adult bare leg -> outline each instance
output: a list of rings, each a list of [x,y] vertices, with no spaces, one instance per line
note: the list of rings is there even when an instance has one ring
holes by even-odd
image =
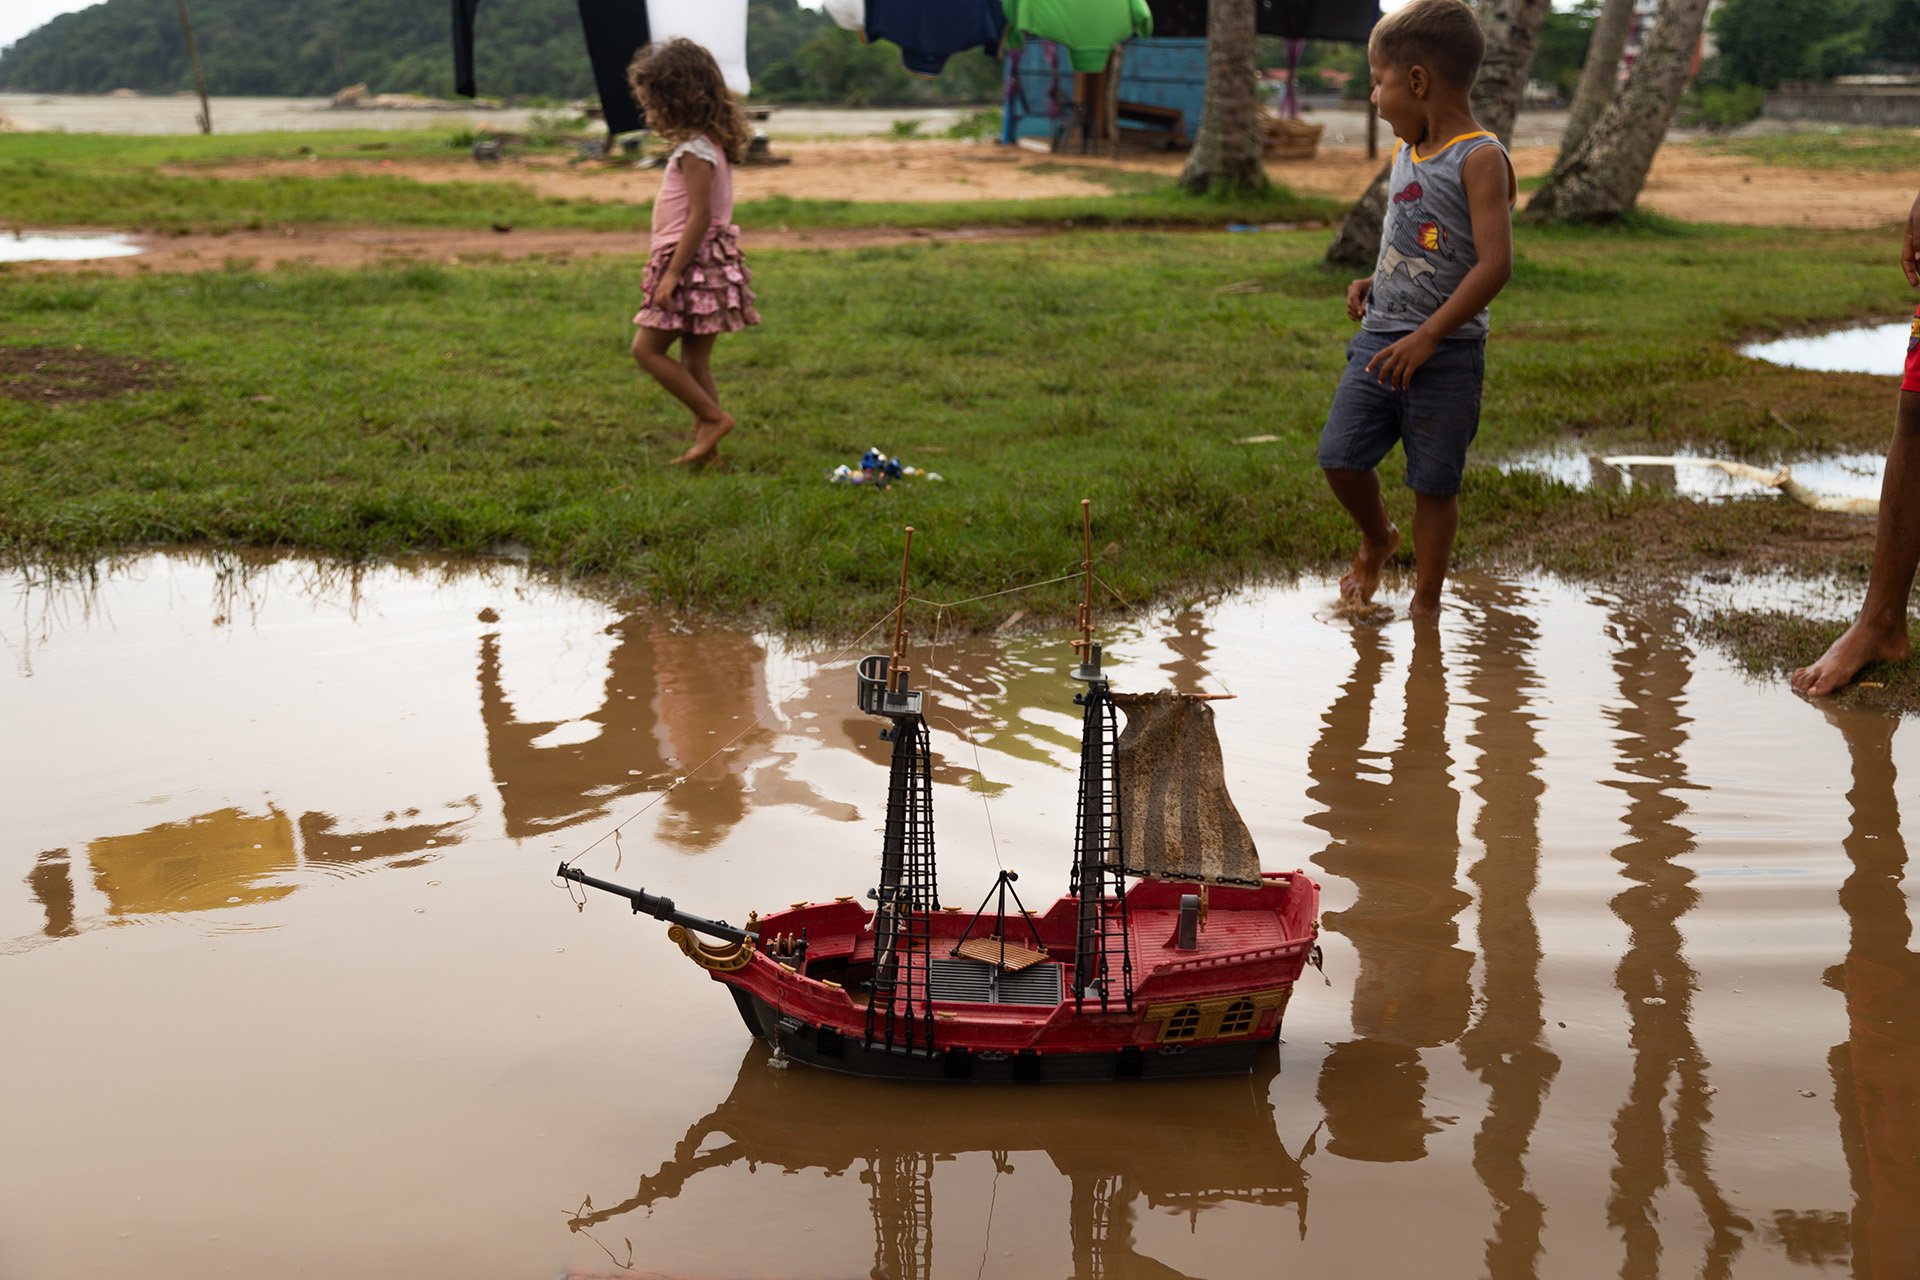
[[[1400,533],[1390,520],[1382,500],[1377,471],[1328,468],[1322,470],[1333,493],[1355,523],[1361,535],[1361,543],[1350,568],[1340,581],[1340,594],[1343,602],[1356,605],[1369,603],[1378,587],[1384,566],[1399,545]]]
[[[1413,531],[1416,583],[1409,611],[1412,617],[1435,617],[1441,612],[1441,594],[1450,564],[1451,553],[1459,522],[1459,501],[1457,495],[1437,496],[1416,492]]]
[[[707,461],[719,439],[732,429],[735,420],[721,409],[717,401],[683,365],[669,354],[672,343],[683,335],[644,327],[637,330],[632,349],[636,362],[665,389],[690,410],[696,418],[696,438],[694,446],[675,460],[676,464]]]
[[[1878,512],[1875,548],[1864,605],[1855,621],[1813,664],[1794,671],[1790,683],[1795,690],[1810,696],[1826,696],[1852,680],[1863,667],[1878,661],[1894,662],[1906,660],[1912,652],[1906,614],[1920,554],[1920,392],[1900,391],[1893,440],[1889,448]]]

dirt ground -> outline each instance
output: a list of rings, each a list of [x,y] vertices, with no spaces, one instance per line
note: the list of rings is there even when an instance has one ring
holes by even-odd
[[[1173,176],[1185,161],[1181,152],[1127,152],[1117,159],[1048,154],[1022,147],[930,140],[853,139],[778,143],[778,163],[743,167],[736,176],[736,197],[743,202],[770,197],[914,202],[1025,199],[1095,194],[1123,187],[1137,174]],[[644,251],[643,217],[636,209],[634,234],[536,230],[386,229],[310,227],[152,239],[138,258],[41,265],[33,269],[103,271],[114,274],[303,264],[345,266],[400,260],[455,262],[536,257],[559,259]],[[1642,206],[1681,219],[1750,225],[1868,228],[1900,221],[1920,184],[1920,167],[1906,172],[1818,172],[1763,166],[1682,141],[1662,148],[1642,198]],[[200,175],[300,178],[352,172],[407,176],[423,182],[515,182],[543,196],[645,203],[659,187],[661,170],[546,156],[514,157],[490,166],[450,155],[444,159],[368,158],[345,160],[286,157],[191,170]],[[1349,200],[1363,189],[1377,167],[1358,145],[1335,145],[1308,161],[1270,161],[1270,176],[1301,191]],[[977,229],[928,233],[888,228],[794,231],[755,227],[752,240],[759,247],[825,248],[910,242],[916,239],[997,238],[1041,233],[1031,229]],[[1520,146],[1513,155],[1522,178],[1544,174],[1555,157],[1550,146]]]

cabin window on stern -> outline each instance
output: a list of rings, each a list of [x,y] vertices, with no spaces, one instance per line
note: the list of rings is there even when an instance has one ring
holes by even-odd
[[[1253,1029],[1257,1016],[1257,1010],[1251,1000],[1243,998],[1233,1002],[1225,1011],[1222,1017],[1217,1034],[1221,1036],[1234,1036],[1246,1034]]]
[[[1192,1039],[1198,1035],[1202,1014],[1197,1005],[1187,1005],[1181,1007],[1168,1018],[1162,1037],[1163,1041],[1176,1041]]]

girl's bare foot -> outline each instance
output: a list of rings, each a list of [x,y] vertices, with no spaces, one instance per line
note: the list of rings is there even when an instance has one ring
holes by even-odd
[[[1814,663],[1793,672],[1789,683],[1795,691],[1811,697],[1827,696],[1854,679],[1861,669],[1875,662],[1902,662],[1911,656],[1911,643],[1905,626],[1889,629],[1873,625],[1863,618],[1855,621]]]
[[[674,466],[709,462],[716,455],[719,441],[734,428],[735,422],[733,417],[723,412],[716,418],[699,420],[696,425],[695,442],[687,451],[674,460]]]
[[[1397,525],[1388,524],[1388,537],[1382,543],[1364,537],[1350,569],[1340,580],[1339,588],[1342,601],[1348,604],[1363,604],[1370,602],[1379,584],[1384,567],[1399,545],[1401,538]]]

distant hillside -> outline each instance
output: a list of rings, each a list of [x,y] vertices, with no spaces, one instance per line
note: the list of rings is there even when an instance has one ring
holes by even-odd
[[[327,96],[350,84],[365,83],[374,93],[403,92],[452,97],[453,79],[449,5],[375,0],[189,0],[189,9],[210,92],[216,95]],[[885,43],[864,46],[816,10],[799,8],[794,0],[749,0],[749,66],[758,100],[840,103],[893,103],[930,100],[977,101],[997,96],[994,63],[976,54],[954,59],[938,82],[917,81],[901,69],[897,50]],[[100,5],[54,19],[0,53],[0,91],[47,93],[105,93],[121,87],[159,95],[192,88],[192,74],[174,0],[108,0]],[[568,99],[591,96],[593,87],[575,0],[481,0],[476,25],[476,73],[479,92],[488,97]]]

